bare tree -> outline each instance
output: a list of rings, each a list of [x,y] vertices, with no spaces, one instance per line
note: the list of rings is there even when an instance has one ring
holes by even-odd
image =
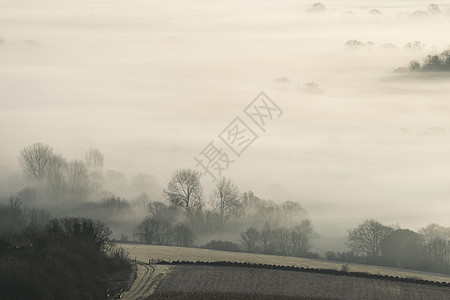
[[[94,148],[90,148],[85,155],[85,161],[86,167],[88,171],[89,188],[92,193],[98,198],[102,197],[104,181],[103,173],[104,161],[104,156],[102,152],[98,149]]]
[[[424,244],[426,252],[427,258],[431,264],[433,269],[440,272],[447,272],[450,268],[450,228],[446,227],[436,224],[431,224],[419,230],[419,233],[423,236],[424,240]]]
[[[276,233],[274,229],[277,226],[274,226],[268,222],[265,222],[260,234],[261,236],[261,241],[263,248],[263,252],[266,254],[274,254],[276,250]]]
[[[148,211],[153,218],[163,219],[169,221],[175,221],[177,217],[179,210],[178,212],[178,207],[172,205],[168,205],[164,203],[160,202],[150,202],[148,205]]]
[[[140,241],[145,243],[152,244],[154,239],[156,229],[153,223],[155,223],[154,222],[151,217],[146,217],[137,227],[137,235],[140,237]]]
[[[174,223],[176,216],[176,209],[165,204],[160,202],[154,203],[149,203],[149,211],[151,215],[145,218],[138,226],[138,234],[144,242],[151,244],[161,244],[166,245],[171,243],[172,237],[172,232],[174,227]]]
[[[103,168],[104,164],[104,157],[103,153],[99,150],[91,147],[85,155],[85,157],[86,165],[89,171],[101,172]]]
[[[174,241],[177,246],[189,247],[192,245],[194,236],[192,232],[187,224],[181,224],[181,223],[176,225],[173,229],[173,239]]]
[[[313,238],[317,237],[317,233],[314,230],[311,221],[307,219],[301,222],[301,223],[297,225],[292,228],[291,233],[292,251],[294,256],[301,256],[308,252],[312,248],[311,241]]]
[[[42,143],[38,142],[25,148],[20,152],[19,159],[19,163],[25,173],[31,176],[39,182],[41,182],[45,179],[45,175],[47,170],[48,162],[52,159],[53,155],[53,149],[49,145]]]
[[[45,176],[47,184],[50,189],[54,194],[55,197],[58,198],[64,190],[66,183],[66,179],[67,167],[68,165],[66,159],[60,154],[53,154],[47,164],[47,171]]]
[[[384,239],[392,232],[392,228],[383,225],[377,221],[373,219],[365,220],[354,229],[349,231],[348,236],[347,246],[352,250],[359,253],[362,253],[370,257],[376,257],[381,256],[382,250],[381,246]]]
[[[292,254],[292,245],[290,237],[290,231],[284,227],[280,227],[275,230],[276,242],[278,250],[281,255],[291,256]]]
[[[260,233],[259,232],[256,228],[250,228],[245,231],[246,232],[241,233],[241,241],[243,245],[247,252],[255,252],[256,248],[260,241],[261,237]]]
[[[213,193],[212,200],[212,205],[218,214],[220,224],[219,228],[222,229],[230,219],[234,218],[238,218],[243,212],[243,206],[240,198],[240,194],[237,186],[232,183],[231,179],[221,178],[217,183],[215,191]]]
[[[304,219],[307,215],[307,214],[306,210],[302,207],[300,203],[291,201],[286,201],[281,204],[279,209],[280,213],[279,220],[280,218],[280,224],[286,226],[286,227],[290,227],[298,223],[300,219]]]
[[[103,185],[104,187],[104,178],[101,172],[90,172],[88,175],[89,187],[90,191],[98,198],[101,198],[104,194]]]
[[[88,183],[89,185],[88,176],[88,172],[86,167],[83,161],[79,160],[73,160],[68,164],[67,173],[68,183],[70,190],[76,194],[81,197],[86,195],[85,194],[88,190]]]
[[[185,209],[188,214],[190,209],[195,202],[200,202],[202,198],[202,194],[203,190],[200,181],[201,173],[197,171],[189,169],[181,169],[174,172],[168,184],[167,190],[164,190],[164,194],[167,200],[173,204],[181,207]]]

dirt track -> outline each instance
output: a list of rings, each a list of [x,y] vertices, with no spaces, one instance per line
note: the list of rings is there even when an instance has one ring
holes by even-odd
[[[450,300],[450,288],[442,287],[427,286],[416,284],[382,280],[297,272],[240,267],[179,266],[172,267],[171,273],[161,282],[155,292],[161,292],[180,291],[184,292],[215,291],[246,293],[259,293],[273,295],[310,296],[336,299],[369,299],[440,300]]]
[[[142,262],[138,262],[138,268],[137,277],[135,281],[128,292],[124,293],[122,297],[123,299],[132,300],[137,300],[144,299],[152,294],[157,286],[164,278],[169,272],[169,266],[159,265],[150,265]]]

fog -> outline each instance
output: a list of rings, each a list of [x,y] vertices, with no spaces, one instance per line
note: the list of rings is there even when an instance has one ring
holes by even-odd
[[[447,172],[450,162],[449,110],[450,78],[448,74],[406,74],[394,72],[394,68],[407,66],[411,60],[422,61],[428,54],[446,50],[450,45],[447,32],[450,27],[450,5],[439,4],[442,14],[415,17],[414,11],[426,11],[430,1],[323,1],[327,11],[319,13],[307,12],[314,2],[306,1],[245,0],[225,1],[118,1],[46,1],[0,0],[0,196],[8,196],[23,187],[24,177],[17,163],[18,152],[26,146],[38,141],[52,145],[56,151],[72,159],[83,159],[86,151],[93,147],[103,150],[106,168],[123,171],[128,177],[140,172],[151,173],[164,188],[174,169],[195,167],[194,157],[212,140],[225,149],[217,137],[236,116],[243,116],[243,109],[263,90],[284,112],[269,123],[266,132],[258,131],[259,137],[230,167],[223,175],[232,178],[242,191],[252,191],[259,197],[280,203],[287,200],[300,202],[307,211],[320,237],[314,241],[314,252],[326,249],[344,249],[344,240],[348,230],[365,218],[374,218],[385,224],[395,224],[415,230],[430,223],[450,226],[449,217],[450,179]],[[344,45],[348,40],[371,41],[373,46],[354,49]],[[309,93],[302,88],[308,82],[318,83],[322,93]],[[420,50],[404,49],[406,43],[420,41],[426,45]],[[207,176],[201,180],[207,191],[215,185]],[[278,83],[276,78],[287,77],[290,83]],[[369,14],[370,9],[379,9],[382,15]],[[392,50],[381,45],[388,43],[396,45]]]

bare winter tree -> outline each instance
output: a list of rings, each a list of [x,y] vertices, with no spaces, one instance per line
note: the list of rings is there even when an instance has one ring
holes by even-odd
[[[53,193],[56,198],[60,196],[64,189],[66,184],[66,179],[67,167],[68,165],[66,159],[60,154],[54,154],[52,156],[47,164],[47,171],[45,176],[48,186]]]
[[[70,189],[73,193],[77,194],[81,197],[84,196],[88,189],[89,183],[88,172],[86,167],[83,161],[79,160],[73,160],[68,164],[67,173],[68,184]]]
[[[431,224],[419,230],[419,232],[424,238],[425,247],[427,258],[431,264],[434,269],[440,272],[447,272],[450,268],[450,228],[446,227],[436,224]]]
[[[85,161],[87,170],[88,168],[89,180],[89,185],[90,189],[96,197],[101,197],[103,189],[104,181],[103,173],[104,161],[104,157],[103,153],[99,150],[91,147],[85,155]]]
[[[213,192],[212,201],[212,205],[218,214],[220,226],[219,227],[220,231],[226,224],[226,223],[234,217],[236,218],[243,214],[243,206],[240,198],[240,194],[238,188],[231,180],[232,179],[221,178],[217,183],[215,191]]]
[[[53,156],[53,149],[49,145],[42,143],[38,142],[25,148],[20,152],[19,159],[19,163],[25,173],[29,175],[35,179],[39,182],[42,182],[45,178],[45,174],[47,170],[48,163],[49,163]]]
[[[317,235],[313,228],[311,221],[307,219],[301,222],[301,223],[297,225],[292,228],[291,233],[292,251],[294,256],[301,256],[310,250],[312,246],[310,241],[317,236]]]
[[[256,249],[261,239],[261,236],[259,232],[256,228],[250,228],[245,231],[246,232],[241,233],[241,241],[244,247],[247,252],[255,252]]]
[[[362,253],[370,257],[376,257],[381,256],[381,245],[384,239],[392,232],[392,228],[383,225],[377,221],[373,219],[365,220],[354,229],[349,231],[348,236],[347,246],[353,251],[358,253]]]
[[[291,256],[292,254],[292,245],[290,237],[290,231],[284,227],[280,227],[275,230],[276,242],[277,248],[280,254],[284,256]]]
[[[146,243],[153,244],[166,245],[170,244],[172,237],[173,224],[169,221],[150,217],[146,217],[137,227],[137,233],[141,238],[142,241]]]
[[[174,172],[168,184],[167,190],[164,190],[164,194],[167,200],[173,204],[184,208],[188,213],[195,202],[200,202],[202,198],[202,194],[203,190],[200,181],[201,173],[197,171],[189,169],[181,169]]]
[[[263,252],[266,254],[271,254],[275,253],[277,247],[276,242],[276,233],[274,229],[277,227],[268,222],[265,222],[260,234],[261,238],[261,242],[263,247]]]
[[[177,246],[189,247],[192,246],[193,240],[193,234],[188,225],[186,224],[181,224],[181,223],[176,225],[173,229],[173,240]]]
[[[104,157],[103,153],[99,150],[94,148],[90,148],[86,154],[85,157],[86,165],[89,171],[94,171],[99,172],[103,169],[104,163]]]

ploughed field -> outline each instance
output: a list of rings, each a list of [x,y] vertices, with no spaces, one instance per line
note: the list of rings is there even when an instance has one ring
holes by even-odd
[[[151,259],[155,260],[172,261],[180,260],[181,261],[203,261],[210,262],[219,261],[246,262],[250,263],[301,267],[340,270],[345,263],[304,258],[244,253],[220,251],[196,248],[191,248],[164,246],[137,244],[119,244],[130,253],[130,257],[146,263]],[[431,281],[450,282],[450,276],[439,274],[376,266],[348,263],[351,272],[364,272],[372,274],[376,274],[401,277],[422,279]]]
[[[198,295],[206,294],[206,297],[211,297],[208,293],[219,293],[220,297],[215,299],[227,299],[240,298],[235,296],[227,297],[227,293],[236,293],[242,295],[241,299],[246,299],[248,295],[253,295],[256,300],[260,294],[273,299],[278,299],[282,296],[297,296],[293,299],[406,299],[411,300],[415,299],[446,300],[450,299],[450,288],[376,279],[361,278],[280,270],[262,269],[250,267],[212,266],[182,265],[172,266],[170,272],[159,285],[154,293],[149,299],[183,299],[200,298]],[[172,293],[176,293],[176,296],[168,297]],[[182,298],[179,293],[186,297]]]

